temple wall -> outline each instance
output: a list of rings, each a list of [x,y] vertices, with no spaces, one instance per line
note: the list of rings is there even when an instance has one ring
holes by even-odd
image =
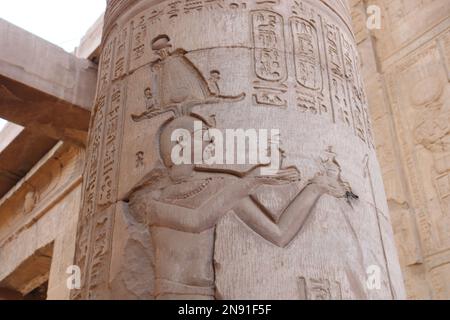
[[[17,291],[25,295],[48,280],[48,299],[68,299],[69,293],[66,282],[69,276],[66,272],[67,268],[73,264],[77,220],[80,207],[81,187],[81,176],[83,164],[83,153],[81,149],[60,143],[41,160],[16,187],[11,190],[0,202],[0,287]]]
[[[436,0],[351,0],[352,18],[373,125],[375,141],[408,297],[412,299],[450,299],[450,178],[448,144],[449,136],[450,26],[448,1]],[[73,263],[76,228],[81,199],[81,174],[83,167],[83,152],[76,148],[60,145],[47,156],[14,188],[0,202],[0,287],[6,284],[17,286],[26,282],[30,286],[21,288],[26,291],[44,281],[49,280],[48,298],[53,299],[66,299],[70,297],[66,285],[66,268]],[[142,255],[148,248],[148,234],[129,217],[124,202],[114,208],[116,236],[111,245],[116,254],[111,263],[111,283],[118,293],[134,286],[134,297],[152,297],[152,282],[137,283],[133,278],[133,273],[152,272],[139,265],[122,265],[131,258],[126,257],[127,245],[139,243],[141,247],[130,250],[150,262],[152,255]],[[22,270],[29,260],[37,254],[46,256],[51,251],[51,269],[44,268],[27,280],[15,275],[17,270]],[[379,5],[382,10],[382,29],[369,32],[366,28],[366,7],[371,4]],[[126,190],[142,176],[142,167],[137,175],[131,174],[119,189]],[[328,1],[330,5],[338,4],[335,11],[344,17],[345,7],[343,2]],[[145,106],[143,87],[136,94],[140,107]],[[130,166],[136,165],[136,157],[127,160]],[[201,63],[204,59],[193,57],[193,61]],[[139,79],[146,77],[138,73],[134,76]],[[143,145],[148,137],[142,136],[141,140]],[[133,156],[142,150],[135,149]],[[138,47],[134,54],[141,54]],[[234,221],[227,221],[232,228]],[[119,293],[113,297],[124,297]]]
[[[366,84],[376,143],[401,263],[408,295],[412,299],[450,299],[450,142],[450,2],[438,0],[386,0],[364,1],[355,0],[351,2],[355,32],[362,61],[362,68]],[[366,28],[366,8],[370,5],[378,5],[382,11],[381,29],[368,32]]]

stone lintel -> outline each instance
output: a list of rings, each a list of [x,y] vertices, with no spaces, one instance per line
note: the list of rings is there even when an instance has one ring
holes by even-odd
[[[0,45],[1,49],[0,54],[0,117],[55,139],[73,142],[79,145],[84,145],[86,140],[90,114],[96,88],[97,68],[95,64],[88,60],[79,58],[44,40],[1,19],[0,20]]]
[[[0,133],[0,198],[4,195],[20,181],[37,162],[55,146],[58,141],[44,135],[37,134],[26,128],[21,127],[9,122],[4,129]]]
[[[104,21],[104,15],[102,14],[86,33],[81,40],[79,46],[75,50],[75,55],[79,58],[83,59],[87,59],[96,63],[99,62],[101,41],[103,29]]]

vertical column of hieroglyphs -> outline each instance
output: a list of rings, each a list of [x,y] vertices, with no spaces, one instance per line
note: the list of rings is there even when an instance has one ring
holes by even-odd
[[[99,299],[108,297],[107,283],[108,284],[111,244],[113,226],[114,208],[117,198],[117,176],[120,156],[123,121],[123,105],[126,97],[124,89],[125,85],[123,77],[128,67],[129,29],[125,27],[121,30],[114,30],[103,47],[100,66],[96,103],[91,128],[88,155],[85,173],[85,182],[83,202],[79,225],[76,255],[76,263],[82,270],[82,289],[74,292],[74,298],[88,299]]]
[[[359,67],[359,58],[354,44],[354,40],[327,16],[317,11],[310,3],[303,1],[292,1],[291,16],[289,23],[292,38],[295,73],[296,100],[298,106],[302,112],[308,112],[315,115],[320,115],[337,123],[343,123],[359,137],[363,142],[368,143],[369,147],[373,146],[371,127],[367,107],[367,103]]]
[[[347,87],[344,73],[342,49],[341,44],[341,37],[340,28],[335,24],[327,19],[327,17],[322,17],[322,27],[324,30],[328,73],[329,79],[329,84],[330,96],[334,112],[335,121],[340,121],[344,123],[349,127],[353,127],[353,117],[350,104],[349,104],[347,92]]]
[[[290,29],[292,37],[295,72],[296,88],[296,99],[297,105],[302,112],[308,112],[315,115],[320,115],[332,120],[333,114],[328,102],[326,100],[327,91],[325,91],[324,72],[324,58],[321,54],[320,31],[318,24],[318,16],[315,10],[309,5],[301,1],[294,1],[292,7],[292,16],[290,20]]]
[[[287,101],[284,95],[287,91],[286,79],[287,80],[286,48],[283,16],[272,9],[272,5],[277,5],[279,1],[256,1],[256,10],[251,11],[252,32],[254,47],[254,66],[257,79],[253,83],[255,92],[254,97],[255,102],[259,105],[263,105],[279,107],[287,107]]]
[[[96,101],[91,122],[88,148],[84,178],[83,196],[82,207],[79,219],[77,237],[77,243],[75,255],[75,264],[81,268],[82,290],[73,293],[74,298],[84,298],[87,291],[85,286],[88,282],[88,276],[87,276],[89,264],[92,220],[96,211],[96,203],[98,184],[98,178],[101,162],[101,151],[106,113],[107,98],[105,91],[108,84],[111,70],[112,48],[112,44],[103,47],[103,50],[101,59]]]
[[[126,98],[125,85],[125,81],[121,78],[126,74],[129,36],[129,31],[127,25],[120,30],[114,30],[115,34],[110,36],[111,41],[114,45],[114,54],[111,67],[111,83],[108,94],[109,100],[108,110],[105,119],[105,124],[101,165],[99,175],[99,186],[97,204],[99,212],[98,216],[94,221],[94,225],[92,229],[92,241],[91,245],[92,251],[90,263],[91,268],[88,272],[89,278],[89,298],[106,298],[107,288],[109,273],[114,214],[115,204],[117,200],[117,187],[118,183],[117,178],[121,148],[121,143],[123,123],[124,103]]]

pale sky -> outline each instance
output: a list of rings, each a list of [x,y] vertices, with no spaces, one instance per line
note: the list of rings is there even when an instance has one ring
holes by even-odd
[[[4,19],[40,37],[61,47],[67,51],[72,52],[86,32],[101,15],[105,11],[106,0],[0,0],[0,18]],[[0,119],[0,131],[6,122]]]

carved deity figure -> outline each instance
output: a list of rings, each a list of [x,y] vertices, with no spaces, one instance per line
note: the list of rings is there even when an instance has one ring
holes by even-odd
[[[421,108],[419,113],[415,121],[414,137],[416,142],[431,152],[434,159],[434,167],[435,171],[433,179],[439,196],[443,214],[447,217],[450,210],[450,106],[447,102],[448,95],[442,82],[439,78],[429,77],[418,83],[414,89],[411,98],[414,105]],[[447,224],[442,224],[443,229],[442,234],[448,235]]]
[[[256,166],[247,172],[242,173],[210,169],[193,165],[175,165],[172,160],[171,153],[177,142],[170,139],[174,130],[183,129],[189,131],[195,140],[194,122],[200,120],[196,116],[181,116],[171,120],[162,127],[159,138],[160,157],[162,165],[146,176],[130,194],[129,201],[131,214],[140,222],[145,224],[150,228],[155,254],[154,268],[155,272],[155,298],[160,299],[215,299],[215,283],[213,263],[215,236],[215,226],[224,215],[233,212],[253,230],[275,245],[283,247],[289,244],[302,227],[319,199],[326,193],[339,199],[353,194],[348,185],[341,180],[339,167],[334,158],[324,164],[326,169],[308,182],[303,182],[297,169],[293,168],[280,169],[276,176],[263,176],[259,173],[262,166]],[[281,201],[278,207],[278,215],[270,217],[261,208],[257,203],[261,192],[265,193],[273,186]],[[203,120],[203,130],[208,130],[207,122]]]
[[[414,136],[416,142],[422,145],[427,149],[432,152],[435,158],[435,165],[438,173],[443,173],[450,170],[450,110],[448,105],[444,105],[442,97],[444,92],[443,84],[437,79],[429,78],[425,82],[421,82],[413,89],[412,101],[417,107],[421,107],[420,113],[416,119],[415,123]]]
[[[393,219],[394,234],[397,240],[400,260],[403,265],[411,266],[412,265],[423,263],[423,261],[419,243],[414,228],[415,228],[413,218],[412,218],[407,204],[399,204],[391,201],[390,209],[392,207],[395,214],[392,215]]]
[[[154,112],[160,109],[155,105],[153,94],[153,93],[150,87],[149,87],[144,90],[144,92],[146,103],[146,108],[147,112]]]

